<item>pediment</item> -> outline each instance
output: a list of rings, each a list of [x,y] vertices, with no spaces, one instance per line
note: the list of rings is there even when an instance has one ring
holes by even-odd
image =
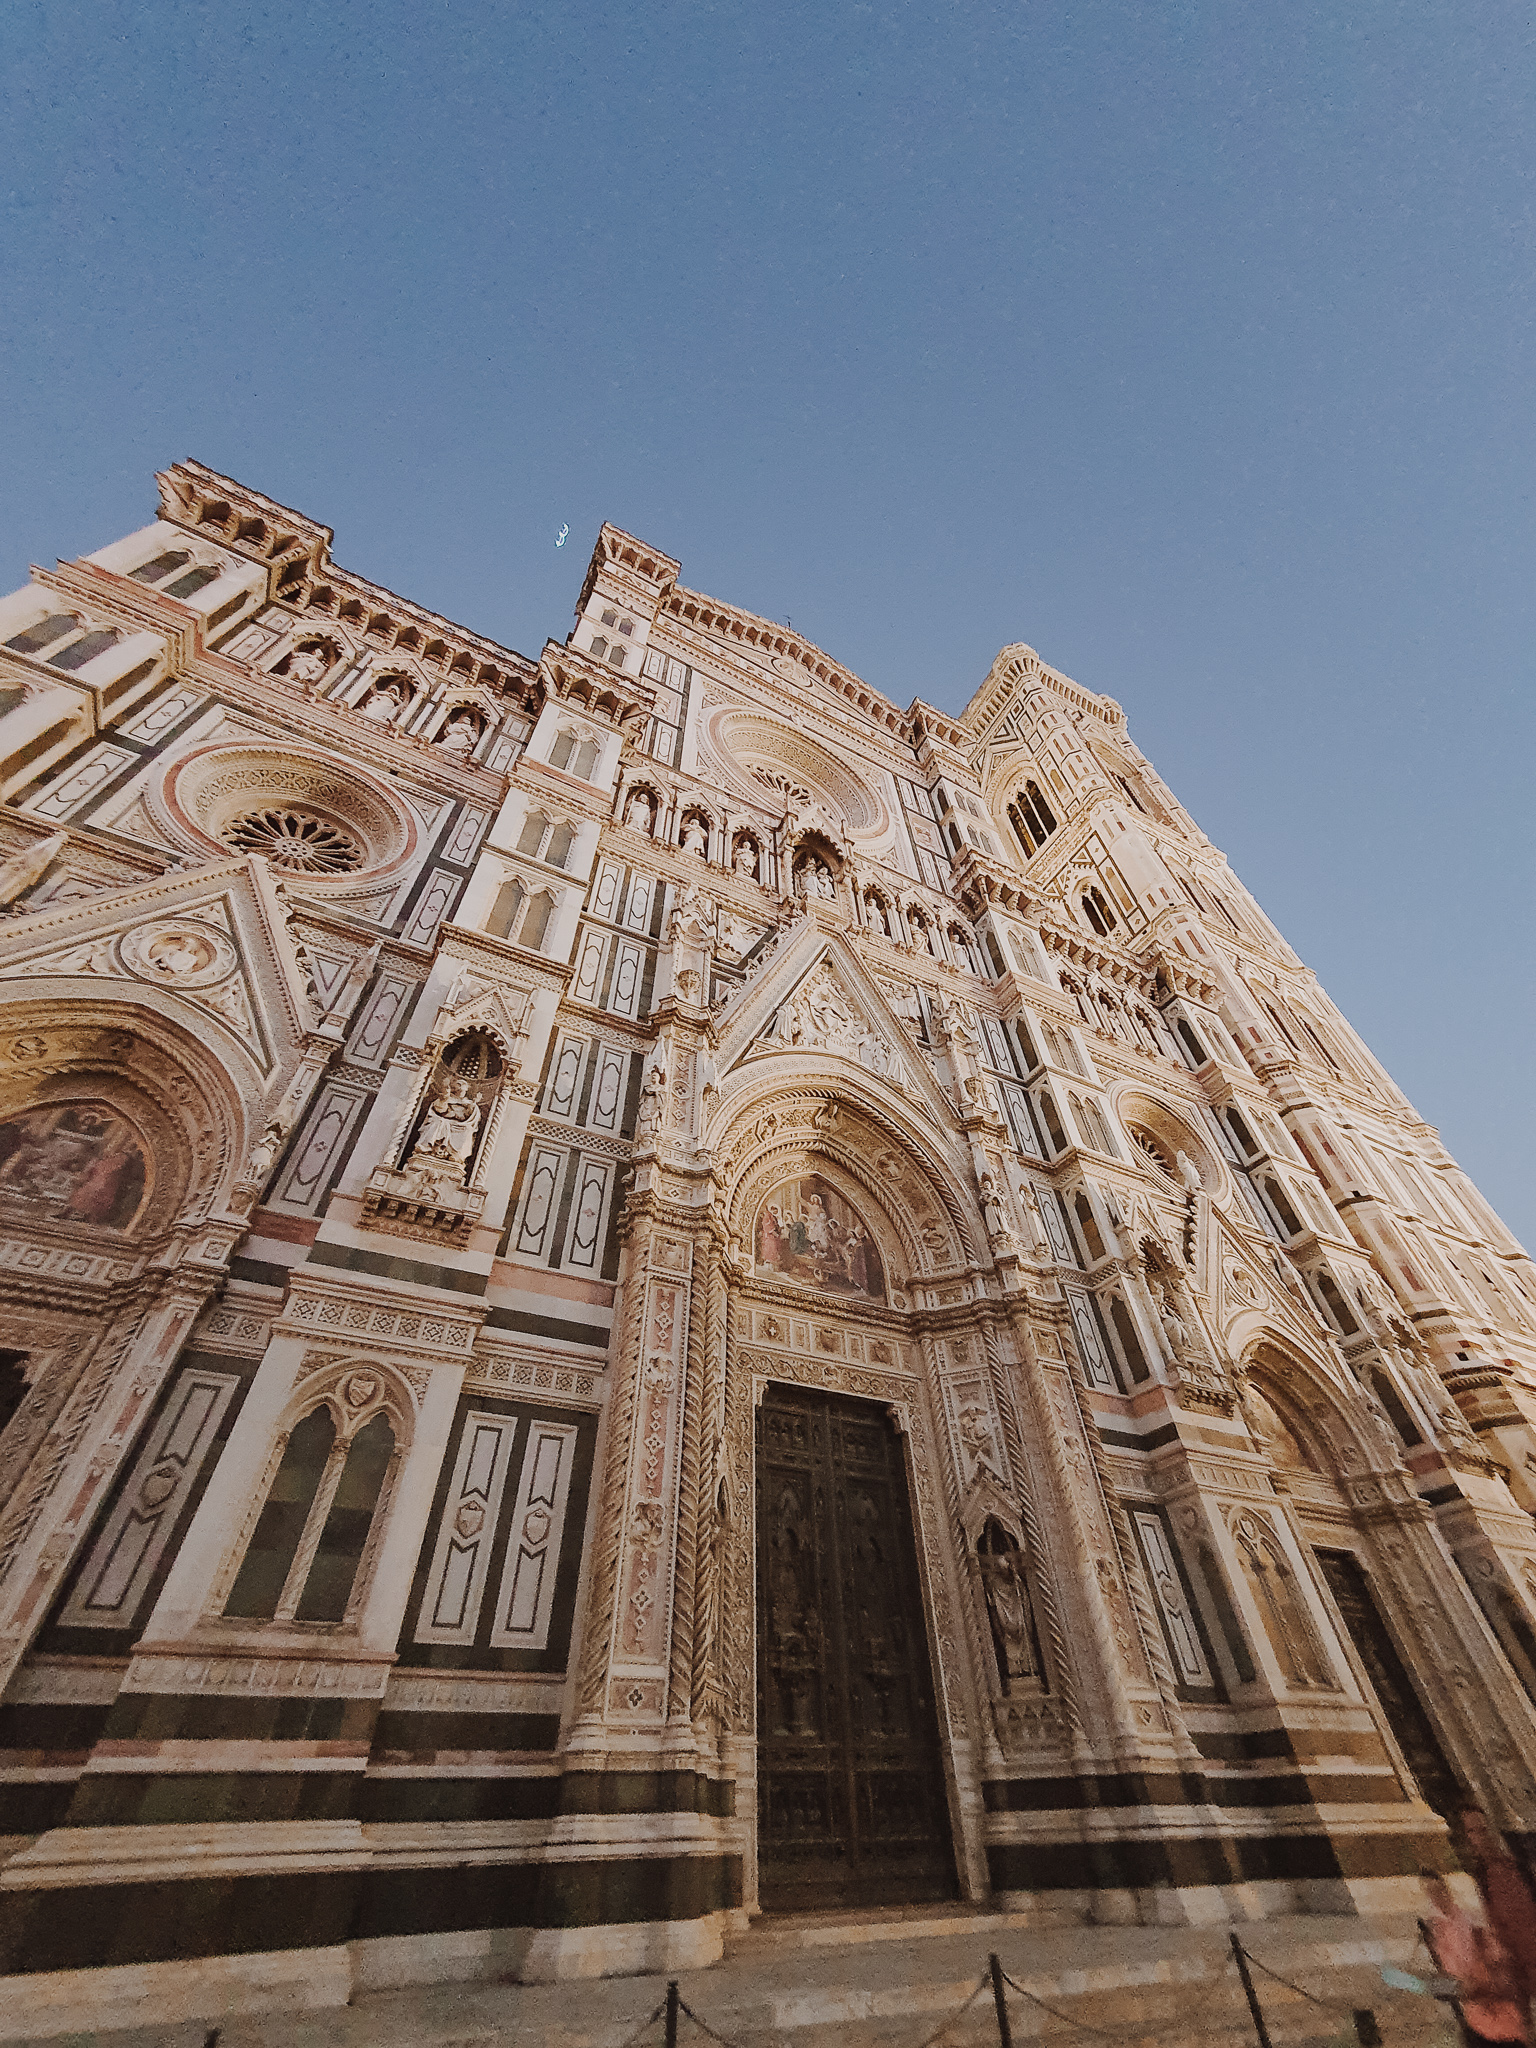
[[[187,1025],[215,1047],[233,1042],[265,1078],[288,1063],[288,1053],[315,1025],[298,946],[288,929],[289,905],[263,863],[240,858],[51,907],[0,927],[0,985],[45,983],[59,1003],[112,990],[129,1000],[145,1000]]]
[[[944,1108],[947,1120],[954,1114],[883,990],[849,948],[812,930],[812,946],[795,946],[774,968],[746,1011],[722,1037],[720,1065],[723,1072],[797,1054],[846,1060],[910,1098]]]

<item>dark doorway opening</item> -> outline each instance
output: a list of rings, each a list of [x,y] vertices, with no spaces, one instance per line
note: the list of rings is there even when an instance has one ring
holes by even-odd
[[[1423,1799],[1436,1813],[1453,1825],[1472,1801],[1445,1752],[1437,1732],[1406,1669],[1381,1614],[1365,1571],[1353,1553],[1318,1550],[1316,1554],[1347,1630],[1365,1668],[1387,1722],[1414,1775]]]
[[[957,1886],[930,1660],[923,1616],[903,1447],[898,1433],[879,1405],[796,1388],[770,1386],[756,1418],[759,1894],[766,1911],[905,1903],[953,1897]]]

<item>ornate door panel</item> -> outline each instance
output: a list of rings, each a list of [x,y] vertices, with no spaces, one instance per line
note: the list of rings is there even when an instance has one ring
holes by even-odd
[[[902,1447],[898,1434],[877,1404],[770,1385],[757,1417],[757,1592],[760,1894],[765,1910],[905,1902],[954,1896],[955,1870]]]

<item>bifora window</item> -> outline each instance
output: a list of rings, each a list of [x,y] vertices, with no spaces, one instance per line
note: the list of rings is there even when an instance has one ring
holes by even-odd
[[[346,831],[328,819],[292,806],[263,808],[246,814],[227,825],[220,836],[233,849],[266,857],[279,869],[316,873],[352,872],[363,864],[364,850]]]
[[[1057,827],[1057,821],[1037,782],[1030,778],[1008,808],[1008,815],[1027,855],[1033,855]]]
[[[396,1439],[389,1415],[378,1411],[349,1438],[340,1436],[330,1405],[321,1403],[294,1426],[223,1611],[228,1618],[255,1621],[340,1623],[352,1606],[359,1566],[396,1452]]]

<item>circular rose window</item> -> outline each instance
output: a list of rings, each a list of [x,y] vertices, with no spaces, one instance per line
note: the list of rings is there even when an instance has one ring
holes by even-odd
[[[327,874],[353,871],[362,865],[365,856],[357,841],[335,823],[314,813],[291,807],[257,809],[225,825],[220,836],[226,844],[242,852],[260,855],[287,870]]]
[[[151,815],[173,843],[206,859],[208,849],[266,858],[275,870],[316,884],[343,883],[356,872],[383,872],[411,858],[419,843],[415,818],[396,791],[387,790],[356,766],[302,749],[264,742],[245,745],[214,744],[173,763],[158,789],[152,784],[146,795]]]
[[[1174,1161],[1165,1148],[1150,1132],[1139,1126],[1130,1125],[1130,1134],[1138,1149],[1169,1178],[1174,1178]]]

